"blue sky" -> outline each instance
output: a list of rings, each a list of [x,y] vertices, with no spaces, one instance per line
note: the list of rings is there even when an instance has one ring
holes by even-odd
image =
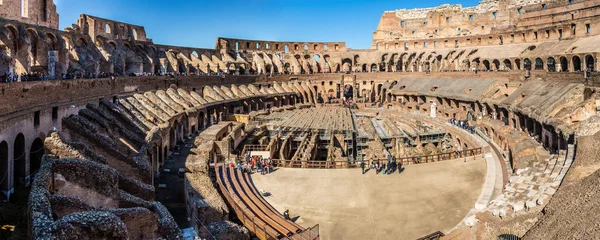
[[[118,21],[144,26],[148,37],[158,44],[207,48],[214,48],[217,37],[280,41],[345,41],[349,47],[356,49],[365,49],[370,48],[373,33],[376,29],[383,11],[405,8],[430,7],[446,3],[460,3],[464,6],[472,6],[477,4],[477,0],[450,1],[438,0],[407,1],[391,0],[227,0],[195,1],[173,0],[54,0],[60,13],[60,29],[75,23],[80,14],[84,13]]]

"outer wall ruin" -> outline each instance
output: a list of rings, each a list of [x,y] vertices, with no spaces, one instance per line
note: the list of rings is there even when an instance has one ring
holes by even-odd
[[[31,238],[78,236],[68,230],[82,228],[79,224],[91,218],[105,229],[88,233],[98,237],[114,234],[121,238],[178,238],[180,234],[170,215],[161,203],[154,201],[154,181],[169,151],[183,138],[224,120],[245,118],[250,121],[270,108],[284,111],[323,106],[328,97],[339,103],[344,100],[345,88],[362,109],[374,108],[442,119],[469,119],[478,123],[478,135],[504,157],[502,194],[483,204],[481,212],[464,222],[473,228],[460,228],[450,234],[456,237],[502,235],[505,228],[516,229],[511,234],[541,238],[559,236],[563,233],[543,231],[549,224],[567,214],[557,204],[570,198],[561,192],[564,180],[569,192],[583,192],[575,188],[581,180],[591,186],[589,177],[597,168],[593,151],[597,130],[600,37],[598,1],[485,1],[472,8],[446,5],[435,8],[385,12],[373,37],[373,46],[367,50],[352,50],[342,42],[280,42],[217,38],[214,50],[154,44],[146,34],[144,27],[82,14],[77,23],[62,31],[58,29],[58,15],[52,1],[28,1],[0,0],[0,74],[43,73],[52,81],[19,82],[0,85],[0,153],[1,199],[10,201],[17,187],[32,186],[29,208]],[[204,166],[218,154],[228,153],[242,141],[244,126],[231,124],[223,126],[228,135],[204,133],[206,146],[196,149],[203,159],[189,159],[188,186],[196,191],[188,192],[187,199],[203,199],[202,194],[216,195],[214,191],[193,187],[197,179],[206,179]],[[210,215],[216,225],[235,230],[231,236],[248,236],[247,230],[216,216],[215,212],[188,203],[191,216]],[[224,205],[222,199],[205,205],[211,208]],[[519,187],[536,190],[522,197]],[[143,222],[149,223],[144,231],[134,231]],[[94,79],[66,80],[73,76],[83,76]],[[558,203],[548,202],[557,190]],[[105,178],[89,178],[94,173],[101,173]],[[555,212],[539,214],[546,206]],[[115,80],[99,77],[114,74]],[[460,134],[454,134],[453,141],[459,142]],[[587,236],[597,236],[595,232],[586,232]]]

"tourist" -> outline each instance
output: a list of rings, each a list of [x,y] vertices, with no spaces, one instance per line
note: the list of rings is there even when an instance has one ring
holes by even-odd
[[[361,161],[360,165],[362,170],[362,174],[364,175],[365,171],[365,165],[364,161]]]
[[[375,169],[377,175],[379,172],[379,164],[377,161],[375,164]]]
[[[291,220],[289,216],[289,210],[286,209],[283,214],[286,221],[287,220]]]
[[[242,164],[239,162],[238,161],[237,166],[238,170],[241,172],[243,172]]]
[[[264,161],[264,165],[266,170],[266,174],[269,174],[270,172],[270,166],[269,161],[271,160],[265,159]]]
[[[262,161],[262,160],[258,162],[258,167],[260,171],[261,175],[265,175],[264,166],[264,165]]]

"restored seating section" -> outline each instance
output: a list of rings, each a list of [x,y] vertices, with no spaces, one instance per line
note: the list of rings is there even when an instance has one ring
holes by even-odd
[[[285,219],[281,214],[260,196],[260,194],[254,186],[248,174],[226,166],[220,165],[216,167],[217,182],[222,193],[234,210],[239,219],[243,222],[245,226],[255,233],[261,239],[319,239],[318,234],[307,233],[306,229],[295,223]]]

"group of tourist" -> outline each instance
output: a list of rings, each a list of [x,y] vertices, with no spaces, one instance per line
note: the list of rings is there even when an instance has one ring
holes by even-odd
[[[272,164],[270,160],[271,159],[265,159],[261,156],[250,156],[250,153],[247,153],[245,159],[245,163],[242,163],[240,160],[237,164],[237,169],[242,172],[252,173],[257,172],[261,174],[262,175],[269,174],[272,170]],[[233,167],[233,165],[230,166]]]
[[[397,161],[395,157],[388,155],[387,162],[384,160],[374,160],[370,161],[366,159],[360,162],[360,165],[363,175],[370,170],[374,170],[376,174],[382,173],[382,175],[388,175],[392,174],[397,171],[401,174],[403,169],[402,167],[402,163]]]
[[[475,130],[475,126],[470,126],[468,122],[469,121],[463,120],[456,120],[455,118],[451,118],[449,121],[450,124],[454,125],[463,129],[467,131],[472,134],[474,134]]]
[[[13,82],[20,82],[35,81],[39,81],[48,80],[48,76],[44,74],[35,72],[37,73],[20,74],[6,73],[2,74],[1,78],[2,82],[6,83]]]

